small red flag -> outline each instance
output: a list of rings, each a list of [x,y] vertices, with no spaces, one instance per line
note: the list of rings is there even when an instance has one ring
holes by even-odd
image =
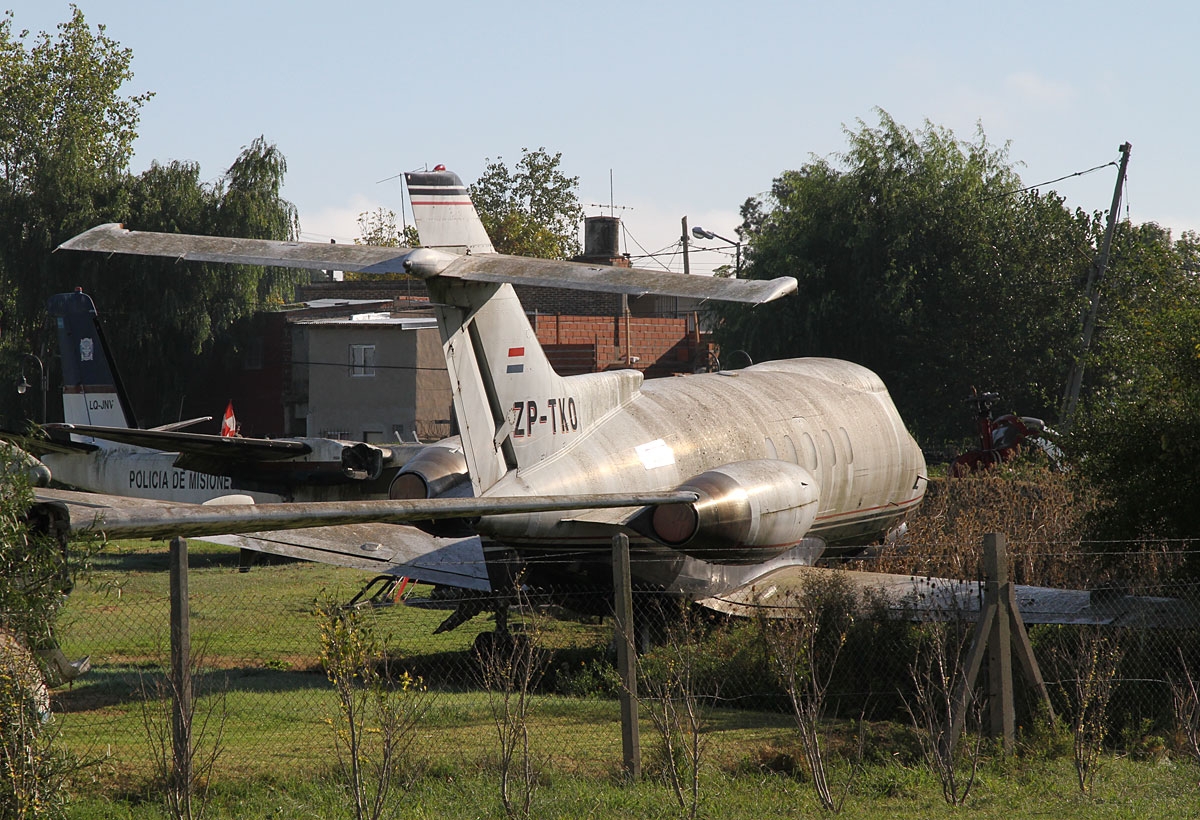
[[[237,423],[232,404],[232,401],[230,401],[225,412],[221,428],[220,435],[224,437],[232,437],[237,435]]]

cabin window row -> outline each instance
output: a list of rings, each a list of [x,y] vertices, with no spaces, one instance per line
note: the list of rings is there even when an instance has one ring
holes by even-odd
[[[853,444],[845,427],[838,427],[835,437],[828,429],[822,429],[819,434],[820,448],[807,431],[800,431],[795,438],[789,434],[783,436],[778,446],[770,437],[765,439],[767,457],[791,462],[803,467],[811,472],[815,472],[823,459],[831,466],[836,466],[841,458],[848,465],[854,462]]]

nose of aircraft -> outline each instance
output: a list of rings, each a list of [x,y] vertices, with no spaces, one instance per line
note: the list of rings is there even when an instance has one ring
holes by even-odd
[[[6,442],[0,442],[0,472],[7,472],[11,475],[17,475],[23,471],[31,485],[37,487],[45,487],[49,486],[52,476],[50,469],[38,459],[17,447]]]
[[[36,461],[28,466],[28,476],[31,484],[36,487],[48,487],[51,481],[52,476],[49,468],[39,461]]]

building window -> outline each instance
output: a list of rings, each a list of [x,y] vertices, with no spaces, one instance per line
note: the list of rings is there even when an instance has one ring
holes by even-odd
[[[242,350],[242,366],[244,371],[257,371],[263,369],[263,360],[264,354],[262,337],[253,337]]]
[[[352,344],[349,349],[350,359],[350,376],[355,377],[373,377],[375,373],[375,345],[357,344]]]

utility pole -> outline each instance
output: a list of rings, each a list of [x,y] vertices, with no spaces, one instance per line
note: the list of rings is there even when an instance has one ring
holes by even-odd
[[[684,272],[685,275],[690,275],[689,250],[689,240],[688,221],[687,216],[683,216],[681,220],[682,228],[682,235],[681,239],[682,243]]]
[[[1083,329],[1080,351],[1071,371],[1060,415],[1060,426],[1066,430],[1071,424],[1078,402],[1087,355],[1094,332],[1100,298],[1100,287],[1107,266],[1121,199],[1121,195],[1131,151],[1131,144],[1127,142],[1119,147],[1121,158],[1117,180],[1109,212],[1107,225],[1100,252],[1090,270],[1085,292],[1088,296],[1089,304],[1083,322]]]

